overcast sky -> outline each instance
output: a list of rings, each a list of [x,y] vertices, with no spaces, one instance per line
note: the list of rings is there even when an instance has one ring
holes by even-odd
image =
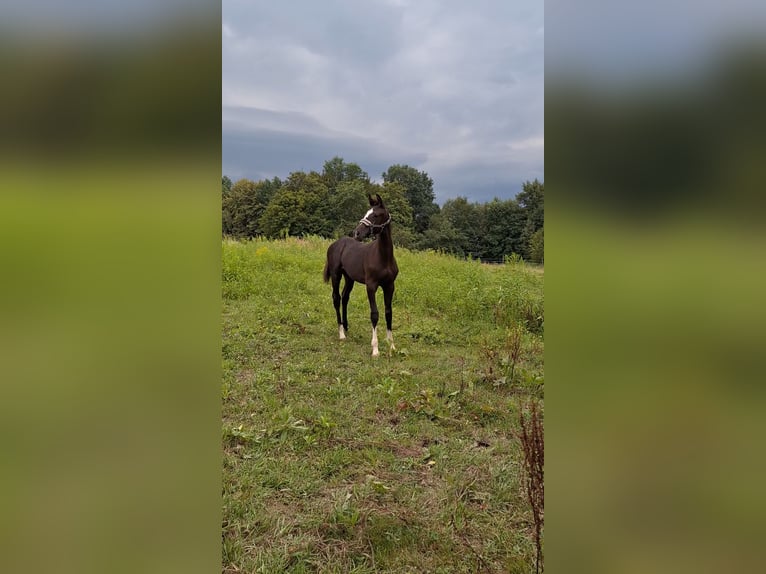
[[[475,201],[514,197],[525,180],[544,179],[544,39],[542,0],[310,0],[270,1],[223,0],[223,172],[233,179],[285,177],[293,170],[322,170],[323,162],[337,155],[360,165],[376,181],[391,164],[406,164],[427,172],[433,179],[437,202],[463,195]]]

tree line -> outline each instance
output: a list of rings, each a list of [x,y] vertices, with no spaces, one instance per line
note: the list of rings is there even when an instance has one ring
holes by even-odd
[[[525,182],[516,198],[507,200],[495,199],[487,203],[469,202],[465,196],[449,200],[441,207],[434,200],[433,181],[427,173],[406,165],[392,165],[382,175],[383,183],[372,182],[368,174],[358,164],[336,157],[325,162],[321,173],[314,171],[294,171],[284,180],[277,177],[258,181],[243,179],[234,182],[227,176],[222,176],[222,230],[224,235],[242,238],[261,236],[272,238],[291,236],[316,235],[332,238],[348,235],[368,208],[367,195],[381,194],[393,218],[393,241],[399,246],[418,250],[431,249],[451,253],[458,256],[499,262],[515,254],[534,262],[544,262],[544,184],[537,180]]]

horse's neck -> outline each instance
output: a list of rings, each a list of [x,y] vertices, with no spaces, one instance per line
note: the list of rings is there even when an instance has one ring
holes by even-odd
[[[393,260],[393,247],[390,226],[386,226],[378,236],[375,242],[377,245],[376,247],[381,255],[381,259],[387,263]]]

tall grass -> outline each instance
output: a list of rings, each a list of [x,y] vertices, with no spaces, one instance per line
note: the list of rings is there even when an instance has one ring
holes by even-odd
[[[396,255],[401,272],[396,284],[395,311],[400,318],[423,312],[431,318],[453,323],[459,322],[475,333],[489,326],[509,328],[521,323],[533,332],[542,334],[544,326],[543,280],[539,272],[526,269],[523,264],[490,265],[474,261],[464,261],[445,254],[397,249]],[[223,241],[223,297],[230,300],[245,299],[257,293],[267,296],[271,293],[289,295],[289,289],[297,286],[306,303],[312,302],[327,312],[327,287],[314,279],[320,277],[329,241],[316,237],[303,239],[292,238],[282,241],[255,239],[245,242]]]

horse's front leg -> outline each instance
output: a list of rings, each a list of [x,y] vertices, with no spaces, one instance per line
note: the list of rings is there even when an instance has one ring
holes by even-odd
[[[384,305],[386,325],[387,330],[386,337],[392,351],[395,350],[392,331],[392,300],[395,288],[393,281],[392,283],[383,286],[384,300]]]
[[[367,291],[370,307],[370,317],[372,325],[372,339],[371,343],[372,347],[372,356],[378,358],[379,354],[377,332],[377,325],[379,317],[376,301],[376,297],[377,285],[367,285]]]

